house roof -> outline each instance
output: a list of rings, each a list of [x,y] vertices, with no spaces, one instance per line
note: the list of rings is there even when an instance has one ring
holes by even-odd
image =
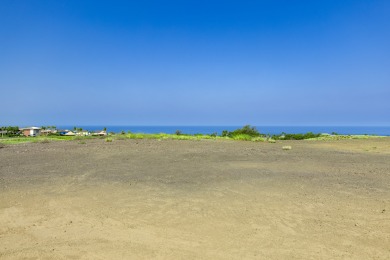
[[[24,128],[19,129],[21,130],[39,130],[42,128],[38,127],[28,127]]]

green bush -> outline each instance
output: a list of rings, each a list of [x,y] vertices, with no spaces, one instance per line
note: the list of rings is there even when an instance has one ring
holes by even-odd
[[[294,134],[289,134],[283,133],[280,135],[274,135],[273,134],[272,139],[279,140],[301,140],[308,139],[317,138],[321,136],[321,134],[315,134],[311,132],[307,132],[309,133],[301,134],[302,133]]]
[[[254,127],[252,127],[249,125],[245,125],[244,127],[237,129],[231,132],[227,131],[228,130],[223,130],[221,136],[224,137],[229,137],[238,140],[239,138],[243,138],[243,136],[235,138],[235,136],[245,135],[248,136],[253,137],[257,137],[261,136],[260,132]],[[248,138],[246,137],[244,138],[244,139]]]
[[[211,134],[208,136],[215,137],[217,136],[217,133],[215,132]]]
[[[260,136],[260,134],[256,128],[249,125],[246,125],[240,129],[237,129],[230,133],[230,135],[234,136],[235,135],[242,135],[240,134],[247,135],[253,137],[254,137]]]

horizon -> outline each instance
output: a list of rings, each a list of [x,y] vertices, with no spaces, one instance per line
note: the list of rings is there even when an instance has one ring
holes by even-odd
[[[33,124],[29,125],[23,124],[14,124],[14,126],[31,127],[38,127],[45,126],[43,127],[52,126],[78,126],[101,127],[122,127],[120,126],[127,127],[173,127],[177,126],[190,127],[241,127],[247,125],[257,127],[390,127],[390,125],[323,125],[317,124],[307,125],[309,124],[295,125],[271,124],[242,124],[214,125],[200,125],[178,124],[155,125],[151,124],[146,125],[126,124]],[[3,126],[12,126],[10,125],[0,125]]]
[[[65,122],[60,125],[86,125],[129,126],[128,122],[135,126],[241,126],[249,123],[255,126],[390,126],[390,76],[389,72],[390,64],[390,2],[385,0],[307,1],[249,1],[242,3],[231,1],[171,1],[162,3],[155,1],[142,2],[128,1],[18,1],[4,0],[0,7],[0,32],[3,36],[0,45],[0,85],[1,97],[0,125],[46,125],[42,122]]]
[[[216,134],[221,134],[225,131],[234,131],[243,127],[244,126],[198,126],[179,125],[161,126],[148,126],[124,125],[120,126],[106,125],[59,125],[55,126],[51,125],[37,127],[44,129],[65,129],[73,131],[73,129],[81,129],[89,131],[99,131],[106,128],[107,133],[121,133],[126,132],[130,133],[155,134],[163,133],[170,134],[174,134],[178,131],[184,134],[192,135],[201,134],[207,135]],[[340,135],[369,135],[390,136],[390,126],[274,126],[248,125],[251,127],[255,127],[260,133],[270,135],[279,135],[284,133],[293,134],[299,134],[312,133],[317,134],[326,133],[331,134],[336,133]],[[22,128],[28,128],[33,126],[23,126]]]

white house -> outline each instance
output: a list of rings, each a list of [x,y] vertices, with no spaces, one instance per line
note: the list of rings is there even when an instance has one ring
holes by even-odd
[[[28,127],[26,128],[22,128],[20,129],[22,132],[24,136],[36,136],[40,135],[41,128],[37,127]]]
[[[65,130],[66,132],[66,133],[62,135],[69,136],[73,136],[77,135],[73,132],[69,130]]]
[[[92,135],[95,136],[107,136],[107,132],[103,130],[99,131],[100,130],[92,132]]]
[[[89,131],[83,130],[84,131],[76,132],[74,133],[78,136],[89,136],[91,133]]]

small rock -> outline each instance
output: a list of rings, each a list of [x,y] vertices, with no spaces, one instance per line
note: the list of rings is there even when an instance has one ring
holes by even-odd
[[[290,146],[283,146],[282,149],[285,150],[290,150],[293,148]]]

